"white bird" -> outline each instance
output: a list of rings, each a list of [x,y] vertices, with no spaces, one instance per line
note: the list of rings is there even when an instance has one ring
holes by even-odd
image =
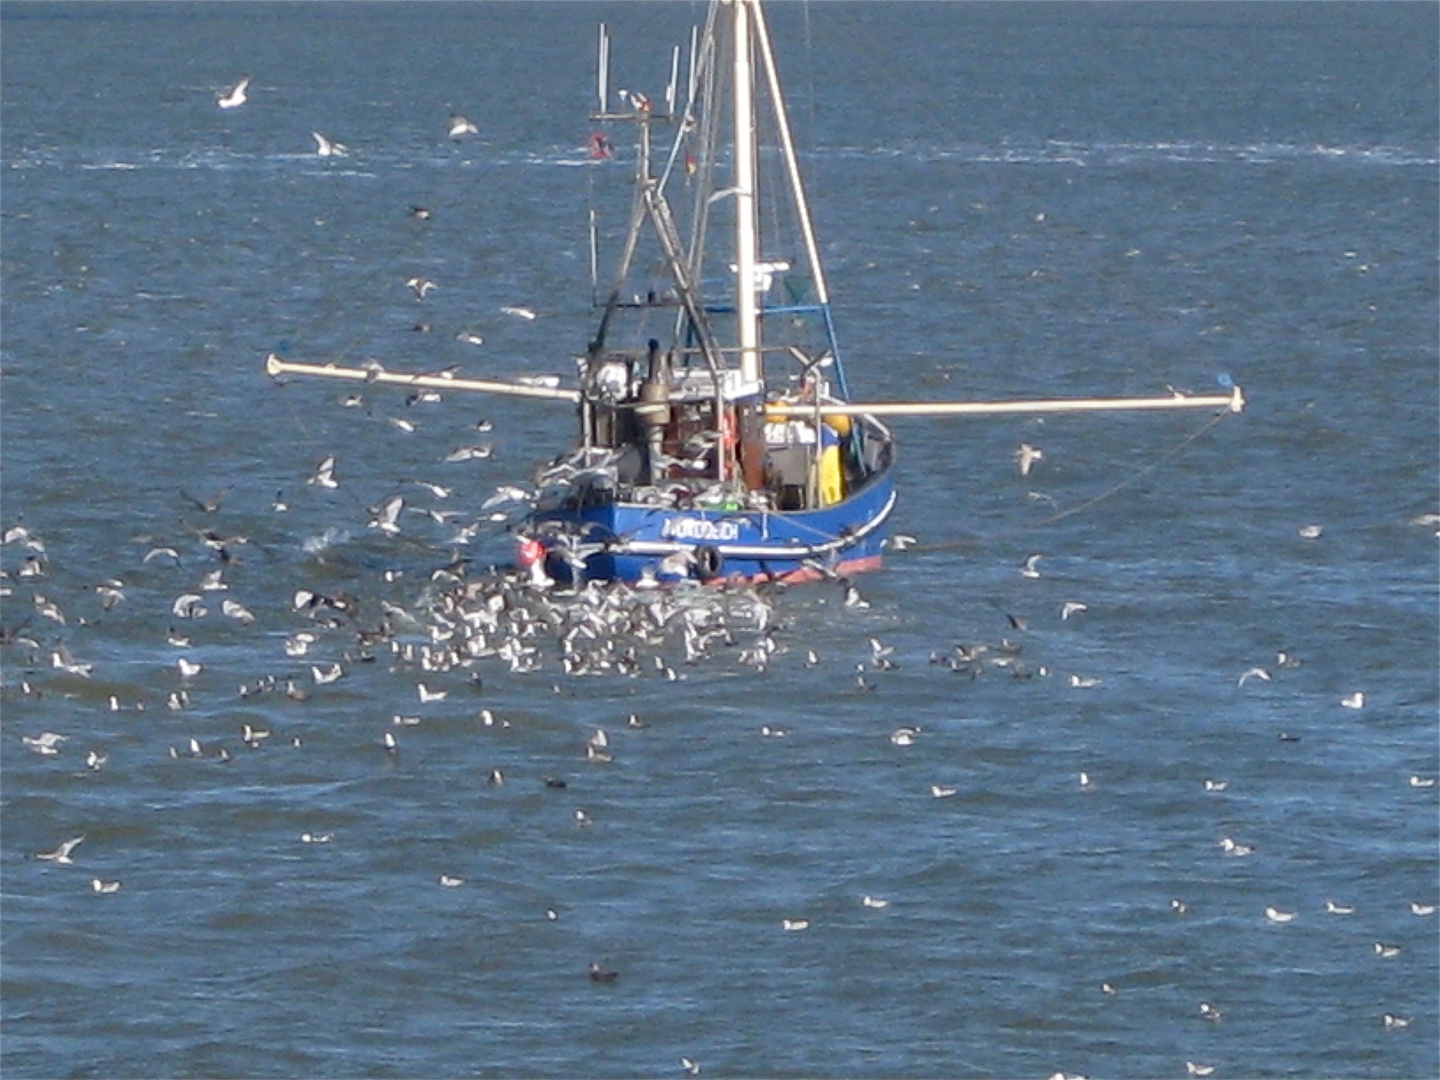
[[[1097,678],[1081,676],[1077,674],[1072,674],[1069,678],[1069,685],[1076,688],[1090,688],[1099,684],[1100,680]]]
[[[1019,472],[1022,477],[1028,476],[1036,462],[1043,460],[1044,456],[1041,450],[1026,443],[1021,443],[1014,454]]]
[[[883,909],[889,906],[889,901],[884,899],[868,895],[862,897],[862,905],[868,908],[875,909]]]
[[[406,285],[414,291],[417,299],[424,299],[427,293],[438,286],[433,282],[428,279],[416,276],[407,280]]]
[[[461,446],[453,450],[442,459],[447,463],[454,463],[475,460],[486,460],[493,454],[493,445],[486,443]]]
[[[58,743],[68,741],[68,736],[52,732],[45,732],[38,736],[22,736],[22,741],[27,747],[43,756],[53,756],[58,754]]]
[[[920,729],[916,727],[899,727],[889,737],[890,741],[897,746],[907,747],[913,745]]]
[[[329,843],[332,839],[332,834],[327,833],[314,834],[307,832],[301,834],[300,838],[301,842],[309,844],[320,844]]]
[[[222,614],[245,624],[253,623],[255,617],[250,611],[237,601],[226,597],[222,602],[221,608]]]
[[[537,315],[532,309],[522,306],[501,306],[500,311],[505,314],[528,321],[532,321],[536,319]]]
[[[1357,710],[1363,708],[1365,704],[1365,695],[1363,691],[1357,691],[1341,699],[1340,704],[1344,707]]]
[[[1257,678],[1267,682],[1273,681],[1270,673],[1263,667],[1255,666],[1242,673],[1237,682],[1237,687],[1242,686],[1251,678]]]
[[[98,878],[93,878],[91,884],[93,891],[98,894],[112,894],[118,892],[121,887],[120,881],[105,882]]]
[[[1222,781],[1210,779],[1204,780],[1204,789],[1208,792],[1223,792],[1228,786],[1228,781]]]
[[[1170,905],[1172,910],[1178,915],[1184,915],[1188,910],[1188,904],[1181,900],[1177,899],[1172,899]]]
[[[944,786],[937,784],[931,784],[930,791],[933,798],[945,798],[954,796],[957,792],[956,788],[952,786]]]
[[[1214,1071],[1215,1066],[1200,1064],[1186,1060],[1187,1075],[1195,1077],[1209,1077]]]
[[[1327,913],[1339,915],[1346,915],[1353,914],[1355,910],[1354,906],[1338,904],[1328,899],[1325,902],[1325,909]]]
[[[1207,1002],[1202,1002],[1199,1008],[1200,1014],[1203,1019],[1214,1021],[1218,1021],[1223,1015],[1220,1010]]]
[[[1292,911],[1283,911],[1271,906],[1267,906],[1265,913],[1266,918],[1273,923],[1282,924],[1292,921],[1296,916],[1296,912]]]
[[[761,726],[760,730],[761,736],[768,737],[780,738],[788,735],[788,729],[767,724]]]
[[[1311,539],[1317,539],[1323,534],[1323,528],[1319,525],[1312,525],[1301,526],[1298,531],[1300,538]]]
[[[1382,1018],[1385,1029],[1402,1029],[1408,1027],[1411,1023],[1410,1019],[1401,1017],[1395,1014],[1385,1013]]]
[[[478,127],[466,118],[458,114],[452,114],[449,121],[448,135],[451,139],[458,140],[466,135],[473,135],[478,134]]]
[[[1376,954],[1383,958],[1392,958],[1398,955],[1401,950],[1399,946],[1389,945],[1380,942],[1376,942],[1373,947]]]
[[[1079,784],[1082,790],[1093,790],[1094,784],[1093,780],[1087,772],[1081,771],[1078,776]]]
[[[222,109],[231,109],[236,108],[246,103],[247,99],[246,91],[251,81],[250,77],[244,77],[226,94],[217,98],[217,104]]]
[[[315,472],[306,482],[307,484],[331,489],[339,487],[334,475],[336,460],[335,455],[329,455],[318,465]]]
[[[1066,621],[1073,615],[1088,611],[1088,606],[1081,602],[1067,602],[1062,606],[1061,613],[1062,621]]]
[[[51,852],[37,854],[36,858],[47,861],[52,861],[63,866],[72,864],[71,854],[77,846],[85,840],[86,836],[82,835],[68,840],[60,844],[58,848]]]
[[[1410,908],[1413,914],[1417,916],[1427,916],[1435,914],[1437,909],[1436,905],[1417,903],[1419,902],[1412,902]]]
[[[347,155],[348,149],[342,144],[332,141],[318,132],[311,132],[316,144],[316,152],[318,156],[327,157],[342,157]]]
[[[98,771],[108,760],[109,754],[101,754],[92,749],[87,753],[86,764],[92,771]]]
[[[182,656],[177,659],[177,666],[181,679],[187,679],[192,678],[197,675],[203,670],[203,666],[200,662],[192,661],[187,658]]]
[[[1411,787],[1422,788],[1434,787],[1437,782],[1435,778],[1427,778],[1416,775],[1411,775],[1408,782]]]
[[[687,1057],[680,1057],[680,1063],[681,1067],[686,1074],[690,1076],[698,1076],[701,1070],[699,1065]]]
[[[312,665],[312,675],[316,685],[325,685],[337,681],[344,672],[338,661],[323,668],[318,665]]]
[[[782,919],[782,928],[787,931],[801,931],[807,929],[810,924],[808,920],[804,919],[787,919]]]
[[[464,884],[464,879],[459,877],[443,874],[438,879],[440,885],[444,887],[451,888],[458,887]]]
[[[369,508],[371,518],[367,527],[377,528],[391,536],[400,532],[398,520],[404,508],[404,498],[399,495],[395,495],[376,506]]]
[[[417,692],[420,703],[426,704],[445,700],[449,691],[439,690],[431,690],[422,682],[417,684]]]
[[[1219,841],[1219,845],[1225,854],[1232,857],[1244,857],[1253,854],[1254,847],[1239,843],[1229,837],[1224,837]]]
[[[1037,564],[1043,556],[1040,554],[1030,554],[1025,560],[1021,572],[1022,576],[1033,579],[1039,578],[1040,574],[1037,568]]]

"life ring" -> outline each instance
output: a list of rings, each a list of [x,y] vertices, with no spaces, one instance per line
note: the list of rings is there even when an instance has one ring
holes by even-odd
[[[721,575],[724,559],[718,548],[708,545],[700,545],[695,550],[694,555],[696,572],[701,581],[708,581]]]

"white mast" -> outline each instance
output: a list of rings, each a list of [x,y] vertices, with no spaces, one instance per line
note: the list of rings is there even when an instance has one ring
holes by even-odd
[[[734,186],[736,202],[736,313],[741,379],[746,385],[760,379],[758,312],[755,269],[757,245],[755,199],[756,176],[751,63],[750,0],[731,0],[734,10]]]

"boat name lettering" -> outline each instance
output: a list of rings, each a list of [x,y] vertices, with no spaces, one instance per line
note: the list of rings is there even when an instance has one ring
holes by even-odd
[[[691,518],[669,518],[664,522],[661,532],[662,536],[668,539],[703,541],[733,541],[739,539],[739,525],[732,521],[715,521]]]

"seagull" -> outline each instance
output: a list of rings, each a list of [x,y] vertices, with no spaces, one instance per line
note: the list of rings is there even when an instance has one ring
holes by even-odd
[[[1222,781],[1210,779],[1204,780],[1204,789],[1208,792],[1223,792],[1228,786],[1228,781]]]
[[[1203,1019],[1214,1021],[1218,1021],[1224,1015],[1219,1010],[1207,1002],[1201,1002],[1199,1010],[1200,1014]]]
[[[1187,1075],[1194,1077],[1206,1077],[1211,1075],[1214,1071],[1215,1066],[1199,1064],[1188,1060],[1186,1062]]]
[[[1094,784],[1093,780],[1087,772],[1081,771],[1078,776],[1079,784],[1082,790],[1093,790]]]
[[[1341,699],[1340,704],[1344,707],[1357,710],[1363,708],[1365,704],[1365,695],[1363,691],[1357,691]]]
[[[1383,958],[1392,958],[1398,955],[1401,950],[1399,946],[1389,945],[1380,942],[1376,942],[1373,947],[1376,954]]]
[[[618,977],[618,972],[604,969],[598,962],[592,962],[589,966],[588,973],[591,980],[597,982],[614,982]]]
[[[808,928],[810,924],[808,920],[804,919],[787,919],[782,919],[782,929],[789,931],[802,931]]]
[[[957,793],[957,788],[950,786],[944,786],[937,784],[931,784],[930,791],[933,798],[945,798],[953,796]]]
[[[417,299],[424,299],[428,292],[434,288],[438,287],[434,282],[424,278],[418,277],[413,277],[407,280],[406,285],[414,291]]]
[[[507,306],[499,308],[502,313],[527,321],[532,321],[536,319],[537,315],[532,309],[522,306]]]
[[[1068,620],[1071,615],[1078,614],[1088,610],[1088,606],[1081,602],[1067,602],[1062,606],[1061,613],[1062,622]]]
[[[217,98],[217,104],[222,109],[231,109],[236,108],[246,103],[247,99],[246,91],[251,81],[250,77],[244,77],[226,94]]]
[[[417,684],[417,691],[420,703],[425,704],[433,702],[443,701],[447,697],[448,691],[440,690],[431,690],[427,688],[425,684],[422,682]]]
[[[53,756],[58,754],[58,743],[68,740],[68,736],[51,732],[45,732],[36,737],[22,736],[22,742],[30,749],[43,756]]]
[[[1411,1023],[1410,1019],[1401,1017],[1395,1014],[1385,1013],[1382,1018],[1385,1029],[1402,1029],[1408,1027]]]
[[[1327,913],[1339,915],[1349,915],[1355,913],[1355,907],[1348,905],[1341,905],[1327,899],[1325,902],[1325,909]]]
[[[1424,904],[1416,902],[1412,902],[1410,908],[1413,914],[1417,916],[1427,916],[1435,914],[1437,909],[1436,905]]]
[[[1258,678],[1267,682],[1272,681],[1272,676],[1265,668],[1257,666],[1250,668],[1242,674],[1237,682],[1237,687],[1243,686],[1248,679],[1252,678]]]
[[[1025,560],[1021,573],[1023,577],[1034,579],[1039,578],[1040,574],[1037,568],[1038,561],[1043,557],[1041,554],[1031,554]]]
[[[419,220],[429,220],[432,216],[432,212],[430,208],[418,205],[412,205],[409,211],[411,216]]]
[[[187,679],[192,678],[199,673],[203,669],[203,665],[198,662],[192,661],[187,658],[182,656],[177,659],[177,666],[181,679]]]
[[[98,771],[108,760],[109,754],[101,754],[92,749],[87,753],[86,764],[92,771]]]
[[[889,901],[884,899],[868,895],[862,897],[862,905],[868,908],[875,909],[883,909],[889,906]]]
[[[1227,856],[1236,857],[1244,857],[1253,854],[1254,847],[1238,843],[1229,837],[1224,837],[1219,841],[1219,845]]]
[[[478,134],[478,127],[466,118],[458,114],[452,114],[449,121],[448,136],[454,140],[458,140],[467,135]]]
[[[370,518],[367,527],[372,528],[378,528],[383,532],[392,535],[399,533],[400,529],[398,522],[399,517],[404,508],[404,498],[399,495],[394,495],[377,506],[369,508]]]
[[[1077,674],[1072,674],[1069,678],[1069,685],[1076,688],[1090,688],[1099,684],[1100,680],[1097,678],[1081,676]]]
[[[788,735],[788,729],[781,727],[776,727],[768,724],[761,726],[760,732],[763,737],[769,737],[780,738]]]
[[[308,832],[301,834],[300,839],[303,843],[312,844],[322,844],[329,843],[332,839],[332,834],[328,833],[314,834]]]
[[[1265,910],[1265,915],[1267,919],[1273,923],[1282,924],[1292,921],[1296,916],[1296,912],[1290,911],[1283,911],[1269,905]]]
[[[1014,455],[1020,476],[1025,477],[1029,475],[1035,463],[1043,459],[1043,453],[1039,448],[1033,447],[1027,443],[1022,443],[1016,450]]]
[[[1427,778],[1416,775],[1411,775],[1408,782],[1411,787],[1420,788],[1425,788],[1434,787],[1437,782],[1435,778]]]
[[[343,669],[339,663],[333,663],[323,668],[317,665],[312,665],[312,675],[316,685],[325,685],[337,681],[343,673]]]
[[[681,1067],[688,1076],[698,1076],[701,1070],[699,1065],[687,1057],[680,1057],[680,1063]]]
[[[307,484],[332,489],[338,487],[338,483],[334,477],[334,472],[336,460],[334,455],[329,455],[318,465],[313,476],[306,481]]]
[[[1110,982],[1101,982],[1101,992],[1107,995],[1113,996],[1118,994],[1118,990]]]
[[[921,729],[914,727],[899,727],[889,737],[890,741],[897,746],[906,747],[914,745],[915,737]]]
[[[238,602],[226,597],[222,602],[221,609],[224,615],[237,620],[244,624],[252,623],[256,617],[250,611]]]
[[[464,884],[465,879],[445,874],[441,874],[438,879],[439,884],[444,887],[451,888],[459,887]]]
[[[318,132],[311,132],[317,146],[316,152],[318,156],[327,157],[340,157],[347,156],[347,148],[342,144],[333,142]]]
[[[58,848],[51,852],[37,854],[36,858],[57,863],[61,865],[68,865],[72,864],[71,854],[76,847],[85,840],[86,836],[82,835],[68,840],[60,844]]]
[[[1181,915],[1185,914],[1188,910],[1188,906],[1184,901],[1177,899],[1172,899],[1170,907],[1176,914]]]
[[[1323,534],[1323,528],[1319,525],[1312,525],[1301,526],[1298,530],[1298,534],[1301,538],[1308,539],[1317,539]]]
[[[112,894],[118,892],[121,887],[120,881],[105,882],[98,878],[93,878],[91,884],[93,891],[98,894]]]

